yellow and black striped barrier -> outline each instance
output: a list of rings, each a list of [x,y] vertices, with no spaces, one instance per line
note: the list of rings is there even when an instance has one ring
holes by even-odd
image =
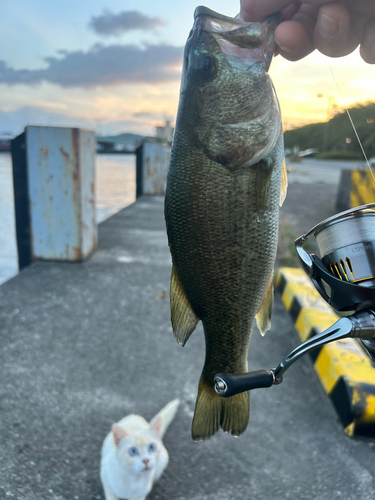
[[[344,339],[326,345],[311,352],[315,370],[325,391],[329,396],[341,420],[347,435],[351,437],[370,437],[375,438],[375,366],[359,342],[354,339]],[[320,296],[306,275],[302,270],[294,268],[280,268],[276,278],[276,288],[280,291],[282,300],[287,310],[292,316],[302,342],[329,327],[339,318],[332,309]]]
[[[371,171],[367,169],[368,170],[353,170],[351,173],[351,180],[350,203],[350,208],[355,207],[374,202],[375,200],[375,183]]]

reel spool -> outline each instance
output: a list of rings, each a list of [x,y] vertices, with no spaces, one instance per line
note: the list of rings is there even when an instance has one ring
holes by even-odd
[[[303,269],[309,276],[318,292],[326,302],[338,311],[356,311],[366,308],[375,306],[375,203],[348,210],[331,217],[320,223],[295,241],[296,251]],[[313,254],[309,254],[304,250],[303,245],[312,233],[316,239],[321,258]]]

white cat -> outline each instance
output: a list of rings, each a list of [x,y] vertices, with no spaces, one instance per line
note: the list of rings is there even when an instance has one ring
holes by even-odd
[[[142,416],[131,414],[112,425],[112,429],[105,439],[102,448],[101,469],[100,474],[106,500],[116,500],[120,499],[135,500],[144,500],[152,488],[154,482],[161,476],[169,461],[169,455],[162,442],[162,438],[167,428],[175,416],[180,401],[176,399],[167,404],[149,423]]]

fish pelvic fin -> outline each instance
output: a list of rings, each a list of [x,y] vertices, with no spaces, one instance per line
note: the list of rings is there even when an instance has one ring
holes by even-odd
[[[255,317],[257,324],[259,330],[262,336],[264,336],[265,332],[270,329],[273,303],[274,296],[273,273],[268,284],[267,290],[262,303]]]
[[[184,289],[182,285],[175,266],[173,265],[172,270],[170,292],[171,318],[172,326],[175,338],[180,345],[184,346],[192,333],[195,329],[199,319],[194,312],[187,297]]]
[[[232,435],[237,436],[241,435],[247,428],[249,417],[249,394],[246,392],[227,398],[223,398],[217,395],[214,390],[214,383],[208,385],[202,376],[199,384],[198,393],[194,416],[192,426],[192,437],[194,441],[200,441],[208,439],[216,433],[220,427],[226,432],[231,432]]]
[[[279,206],[281,207],[283,204],[285,200],[287,192],[288,184],[286,165],[285,157],[283,160],[282,169],[281,187],[280,192],[280,197]]]

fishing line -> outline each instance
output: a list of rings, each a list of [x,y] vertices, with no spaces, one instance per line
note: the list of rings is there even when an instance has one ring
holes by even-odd
[[[337,81],[330,64],[328,64],[330,70],[333,78],[334,80],[340,96],[345,110],[347,114],[355,134],[363,154],[366,161],[368,167],[371,173],[373,179],[375,182],[375,177],[372,169],[364,149],[361,141],[358,134],[355,126],[348,109],[347,108],[344,99]]]

